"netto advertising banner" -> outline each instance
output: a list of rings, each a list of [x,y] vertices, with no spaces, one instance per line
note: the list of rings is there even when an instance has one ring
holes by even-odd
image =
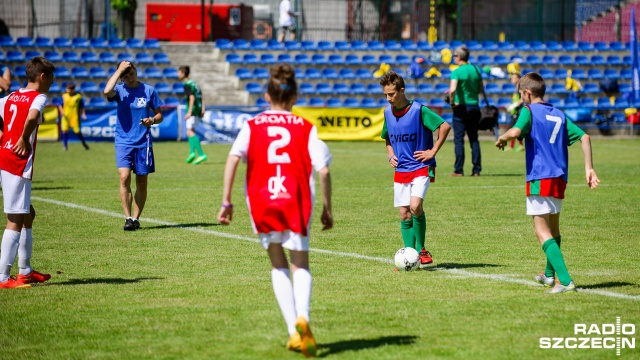
[[[295,106],[292,111],[294,114],[302,117],[314,124],[318,129],[319,138],[323,140],[382,140],[380,137],[384,122],[384,108],[333,108],[299,107]]]

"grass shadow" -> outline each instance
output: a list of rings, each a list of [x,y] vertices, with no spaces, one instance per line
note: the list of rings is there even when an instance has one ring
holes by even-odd
[[[161,280],[164,278],[152,277],[146,277],[142,278],[135,278],[131,279],[117,278],[99,278],[77,279],[71,279],[64,282],[56,283],[52,283],[48,284],[49,286],[62,285],[79,285],[102,284],[109,284],[120,285],[124,284],[137,283],[142,281],[151,280]]]
[[[467,264],[459,263],[440,263],[435,266],[426,268],[430,270],[453,269],[458,269],[475,268],[498,267],[502,267],[502,265],[491,264],[477,263],[465,263]]]
[[[318,357],[325,357],[347,351],[360,351],[360,350],[376,348],[389,345],[412,345],[418,337],[411,335],[404,335],[400,336],[385,336],[374,339],[359,339],[340,341],[332,343],[322,344],[318,344]]]
[[[581,284],[577,287],[579,288],[588,289],[600,289],[609,288],[620,287],[625,286],[640,287],[638,284],[631,283],[627,282],[614,281],[612,282],[605,282],[596,284],[586,285]]]
[[[481,177],[518,177],[525,176],[525,174],[523,173],[513,173],[497,174],[499,173],[493,174],[487,174],[483,173],[482,172]]]
[[[141,228],[137,231],[144,230],[153,230],[162,229],[179,228],[202,227],[206,227],[219,226],[222,224],[216,223],[190,223],[188,224],[177,224],[167,225],[141,226]],[[144,219],[140,220],[143,224],[144,220]]]
[[[50,187],[42,187],[36,186],[32,188],[32,191],[36,190],[38,191],[42,191],[61,190],[69,190],[74,188],[68,186]]]

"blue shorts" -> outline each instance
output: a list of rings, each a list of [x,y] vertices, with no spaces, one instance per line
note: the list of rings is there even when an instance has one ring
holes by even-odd
[[[146,175],[155,172],[155,164],[152,147],[144,147],[140,148],[125,146],[116,146],[115,149],[116,164],[117,168],[131,168],[136,175]]]

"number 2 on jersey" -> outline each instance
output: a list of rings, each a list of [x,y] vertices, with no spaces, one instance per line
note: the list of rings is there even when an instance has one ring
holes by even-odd
[[[554,144],[559,131],[562,124],[562,118],[558,117],[559,116],[546,115],[546,120],[550,121],[555,122],[555,125],[549,141],[552,144]]]
[[[290,143],[291,139],[290,132],[286,128],[277,126],[269,126],[267,129],[267,133],[269,137],[279,137],[278,139],[274,140],[269,144],[267,156],[268,160],[268,163],[275,164],[279,164],[290,163],[291,161],[289,154],[286,152],[282,152],[281,154],[277,154],[278,150],[286,146]]]

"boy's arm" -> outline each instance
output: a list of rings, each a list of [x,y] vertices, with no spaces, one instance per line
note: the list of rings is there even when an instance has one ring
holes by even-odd
[[[22,156],[28,154],[32,149],[30,141],[30,137],[37,127],[40,115],[40,111],[36,109],[30,109],[26,119],[22,135],[18,140],[12,149],[12,151],[18,155]]]
[[[414,158],[422,162],[427,161],[435,157],[437,153],[444,143],[451,129],[451,127],[447,122],[443,122],[438,128],[438,138],[431,149],[429,149],[422,151],[414,151]]]
[[[504,150],[505,146],[506,146],[507,142],[513,139],[519,138],[522,132],[521,129],[517,128],[518,127],[513,127],[499,137],[495,144],[495,146],[499,148],[500,150]]]
[[[388,161],[393,168],[396,168],[398,164],[398,160],[394,153],[394,151],[389,139],[390,138],[385,139],[387,151]]]
[[[119,66],[109,79],[107,82],[103,91],[104,95],[109,99],[114,97],[116,94],[114,89],[123,71],[124,71],[132,65],[129,61],[122,61]]]
[[[229,155],[224,169],[223,186],[223,191],[221,207],[218,214],[218,221],[223,225],[227,225],[231,222],[233,215],[233,207],[231,199],[233,185],[238,165],[241,159],[239,156],[233,155]]]
[[[592,149],[589,135],[585,134],[580,138],[585,164],[585,171],[587,183],[591,189],[595,189],[598,185],[600,181],[595,172],[593,168],[592,159]]]
[[[187,114],[185,114],[185,117],[188,118],[194,115],[192,113],[193,106],[195,102],[195,97],[192,93],[190,96],[189,94],[189,105]]]
[[[332,208],[331,200],[332,194],[332,183],[329,168],[330,167],[326,166],[318,171],[320,182],[321,190],[322,192],[323,208],[320,220],[323,225],[322,230],[327,230],[333,228],[333,219],[331,210]]]

